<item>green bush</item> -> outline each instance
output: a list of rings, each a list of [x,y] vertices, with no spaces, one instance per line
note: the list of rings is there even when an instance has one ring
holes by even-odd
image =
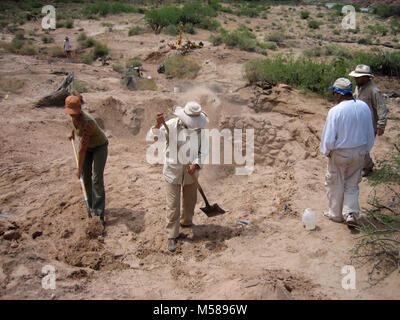
[[[137,58],[131,58],[126,61],[126,68],[140,67],[142,66],[142,62]]]
[[[266,49],[272,50],[276,50],[278,48],[275,42],[268,42],[264,45],[266,45]]]
[[[372,43],[371,39],[367,38],[361,38],[358,40],[358,44],[371,45]]]
[[[87,48],[95,46],[96,42],[96,40],[95,39],[91,37],[87,37],[85,34],[81,34],[79,38],[78,39],[79,44],[81,48]]]
[[[376,35],[378,34],[379,35],[385,36],[388,32],[389,31],[385,26],[376,24],[374,25],[370,25],[367,27],[370,33]]]
[[[88,54],[86,54],[82,57],[82,61],[83,63],[91,65],[92,64],[94,60],[92,55]]]
[[[67,19],[65,22],[65,27],[70,29],[73,28],[74,22],[72,19]]]
[[[222,35],[218,34],[219,35],[211,35],[209,39],[210,42],[215,46],[217,46],[223,43],[223,39]]]
[[[168,58],[164,61],[165,71],[165,75],[168,77],[180,78],[185,79],[194,79],[201,68],[199,64],[193,59],[189,57],[185,57],[180,55],[177,55],[172,57]]]
[[[165,33],[169,35],[174,36],[178,35],[180,32],[180,26],[178,25],[170,25],[165,28]]]
[[[309,28],[314,29],[318,29],[321,23],[317,21],[313,20],[309,21],[308,24]]]
[[[161,32],[162,29],[170,25],[178,25],[182,21],[183,13],[181,9],[177,7],[173,6],[168,6],[146,12],[145,17],[146,21],[153,31],[157,33]]]
[[[302,19],[308,19],[308,18],[310,14],[310,12],[308,11],[301,11],[300,14]]]
[[[400,16],[400,6],[384,5],[374,8],[374,13],[378,15],[383,18],[388,18],[392,16]]]
[[[144,13],[144,9],[134,7],[130,5],[120,2],[97,2],[92,4],[88,4],[83,8],[82,13],[87,19],[90,16],[98,15],[105,16],[109,14],[128,13]]]
[[[314,92],[326,97],[331,97],[331,93],[328,89],[337,78],[341,77],[346,73],[346,69],[344,65],[338,65],[333,62],[329,63],[315,61],[310,58],[306,58],[302,57],[297,59],[290,57],[283,57],[279,56],[272,59],[255,59],[248,61],[245,65],[245,78],[251,83],[262,81],[268,82],[273,84],[284,83],[292,85],[309,91]]]
[[[44,35],[43,35],[41,39],[43,43],[52,43],[54,42],[54,38],[52,36]]]
[[[49,48],[49,52],[50,56],[55,57],[65,57],[65,53],[63,49],[63,48],[56,46],[54,46]]]
[[[250,30],[250,29],[243,25],[240,25],[238,28],[230,32],[221,29],[221,34],[218,36],[214,36],[210,37],[210,41],[215,45],[219,45],[220,43],[224,43],[230,47],[236,47],[241,49],[241,50],[266,54],[265,47],[266,49],[266,44],[257,41],[256,37]]]
[[[139,34],[142,32],[142,28],[139,26],[135,26],[131,28],[130,28],[128,32],[128,36],[138,35]]]
[[[28,44],[24,44],[20,50],[19,53],[23,55],[36,55],[38,52],[38,48],[33,45]]]
[[[269,41],[277,43],[281,43],[288,37],[282,32],[274,32],[274,33],[267,35],[266,35],[264,40],[267,41]]]
[[[184,30],[189,33],[194,33],[194,27],[197,27],[209,30],[215,30],[220,26],[219,22],[211,18],[217,16],[216,11],[210,6],[204,5],[200,3],[186,3],[182,9],[175,6],[167,6],[147,12],[145,16],[146,21],[153,31],[160,33],[162,29],[172,25],[173,26],[179,26],[182,22],[188,31]],[[170,27],[169,32],[174,33],[176,27]]]
[[[93,58],[95,58],[95,59],[99,57],[105,56],[108,54],[109,50],[107,44],[102,43],[98,42],[96,42],[93,51]]]
[[[81,32],[78,38],[78,42],[82,42],[86,40],[87,40],[87,36],[86,33],[82,32],[82,34]]]
[[[76,80],[74,80],[72,84],[72,89],[73,89],[79,92],[79,93],[83,93],[88,92],[88,90],[86,86],[86,83],[82,81]]]
[[[118,63],[113,64],[112,69],[113,67],[113,70],[119,73],[123,73],[124,69],[124,68],[121,63],[118,62]]]
[[[216,30],[221,26],[219,22],[216,20],[208,18],[203,18],[203,20],[196,26],[199,27],[199,28],[211,31],[215,31]]]

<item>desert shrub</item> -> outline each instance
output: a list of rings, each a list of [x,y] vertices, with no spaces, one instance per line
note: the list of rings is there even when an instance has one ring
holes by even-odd
[[[196,26],[202,29],[213,31],[217,30],[221,25],[220,24],[217,20],[208,18],[206,17],[207,18],[203,18],[201,22],[198,24]]]
[[[236,29],[229,32],[222,29],[220,35],[211,37],[210,40],[214,45],[219,45],[220,43],[224,43],[231,47],[236,47],[241,49],[241,50],[266,54],[265,47],[266,49],[266,44],[261,43],[257,41],[256,37],[250,30],[250,29],[243,25],[241,25]]]
[[[186,3],[183,8],[182,11],[182,19],[181,21],[186,24],[186,23],[190,23],[194,25],[199,24],[204,18],[205,17],[216,17],[217,15],[216,11],[211,7],[210,6],[206,6],[202,4],[199,2],[195,2],[193,3]]]
[[[367,38],[361,38],[358,40],[358,44],[371,45],[372,43],[371,39]]]
[[[25,55],[36,55],[38,52],[38,48],[33,45],[29,44],[24,44],[20,50],[19,51],[20,54]]]
[[[141,90],[148,90],[155,91],[157,90],[157,86],[156,83],[154,79],[144,79],[140,78],[142,79],[138,79],[138,89]]]
[[[95,2],[97,3],[88,4],[83,8],[82,13],[86,18],[96,15],[105,16],[109,14],[128,13],[144,13],[143,9],[139,8],[120,2]]]
[[[9,93],[13,93],[18,94],[22,92],[26,82],[26,80],[22,79],[9,78],[5,79],[0,79],[0,92]]]
[[[236,15],[240,16],[257,17],[259,16],[259,10],[255,8],[250,8],[246,7],[248,8],[243,8],[235,12]]]
[[[167,6],[159,9],[152,10],[147,12],[145,16],[146,21],[153,31],[158,33],[164,28],[170,25],[178,25],[182,18],[183,14],[181,9],[177,7],[173,6]]]
[[[217,46],[223,43],[223,39],[222,35],[218,34],[216,35],[211,35],[209,39],[210,42],[215,46]]]
[[[101,26],[105,27],[109,27],[110,28],[111,26],[111,29],[114,25],[111,23],[110,23],[105,22],[101,23]]]
[[[265,37],[265,41],[269,41],[277,43],[282,43],[287,37],[284,33],[280,32],[274,32],[274,33],[266,35]]]
[[[84,81],[74,80],[72,84],[72,89],[73,89],[79,92],[79,93],[83,93],[88,92],[88,90]]]
[[[95,46],[94,44],[93,54],[93,58],[95,58],[95,59],[99,57],[105,56],[108,54],[109,50],[107,44],[99,42],[96,41]]]
[[[201,68],[197,61],[189,57],[186,57],[179,55],[167,58],[164,62],[166,76],[170,77],[179,78],[190,79],[194,79]]]
[[[87,40],[87,36],[86,33],[82,32],[81,32],[78,38],[78,41],[81,42]]]
[[[255,59],[248,61],[245,65],[245,78],[251,83],[262,81],[268,82],[273,84],[282,83],[293,85],[300,88],[314,92],[326,97],[331,97],[331,92],[328,91],[328,87],[331,86],[335,79],[343,76],[346,72],[346,68],[344,64],[337,64],[334,62],[319,62],[312,59],[302,57],[297,59],[279,56],[272,59]]]
[[[88,54],[84,54],[81,59],[81,63],[82,61],[83,63],[91,65],[93,62],[94,61],[93,56],[87,53]]]
[[[52,43],[54,42],[54,38],[52,36],[44,35],[43,35],[41,39],[43,43]]]
[[[322,22],[319,22],[315,20],[312,20],[308,22],[308,24],[309,28],[314,29],[318,29],[321,23]]]
[[[396,20],[394,19],[390,22],[390,26],[391,32],[393,35],[398,35],[396,34],[400,33],[400,20]]]
[[[376,34],[384,36],[388,33],[389,30],[385,27],[386,26],[376,24],[374,25],[369,25],[367,28],[371,34],[376,35]]]
[[[165,33],[169,35],[175,36],[179,34],[180,32],[180,26],[178,25],[168,25],[165,29]]]
[[[116,63],[112,65],[114,66],[112,66],[113,70],[119,73],[123,73],[124,69],[123,65],[119,62]]]
[[[50,56],[55,57],[65,57],[65,53],[63,49],[63,48],[56,46],[52,46],[54,47],[50,47],[48,53],[49,51]]]
[[[363,51],[359,51],[354,53],[352,61],[352,65],[362,64],[366,64],[370,66],[374,72],[374,73],[389,76],[400,78],[400,52],[380,52],[372,54]]]
[[[142,32],[142,28],[139,26],[135,26],[131,28],[130,28],[128,32],[128,36],[138,35],[139,34]]]
[[[266,44],[265,42],[266,49],[272,50],[276,50],[278,48],[275,42],[267,42]]]
[[[300,14],[301,18],[304,19],[308,19],[308,18],[310,14],[310,12],[308,11],[301,11]]]
[[[400,7],[399,5],[395,6],[389,5],[381,5],[383,6],[375,7],[373,12],[383,18],[388,18],[392,16],[400,16]]]
[[[148,11],[145,16],[146,21],[153,31],[157,33],[161,32],[162,29],[171,25],[174,26],[180,25],[180,23],[209,30],[215,30],[220,26],[219,22],[211,18],[217,15],[216,11],[210,6],[204,5],[200,3],[186,3],[182,9],[175,6],[166,6],[161,8]],[[173,27],[170,27],[171,32]],[[190,29],[194,31],[194,28]]]
[[[195,34],[195,29],[193,24],[189,23],[187,24],[185,24],[184,27],[184,31],[189,34]]]
[[[126,68],[141,67],[142,65],[142,61],[141,63],[140,59],[136,58],[131,58],[126,61]]]
[[[71,29],[69,28],[73,28],[74,22],[72,19],[67,19],[65,22],[65,27]]]
[[[82,48],[87,48],[95,46],[96,42],[96,40],[95,39],[91,37],[87,37],[86,34],[82,34],[82,32],[78,39],[79,45]]]

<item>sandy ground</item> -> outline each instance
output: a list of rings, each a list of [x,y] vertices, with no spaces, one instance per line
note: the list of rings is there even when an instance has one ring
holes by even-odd
[[[319,152],[319,141],[327,113],[332,104],[322,99],[304,95],[289,86],[279,85],[264,91],[256,87],[243,88],[242,65],[247,59],[262,56],[209,45],[205,47],[190,54],[202,64],[202,70],[194,81],[171,80],[157,73],[158,60],[144,62],[145,76],[150,75],[157,81],[158,91],[129,91],[119,86],[120,75],[107,66],[70,63],[63,59],[44,59],[0,53],[0,76],[2,80],[25,79],[23,90],[0,101],[0,210],[10,216],[0,218],[0,256],[0,299],[282,299],[275,288],[282,282],[294,299],[399,299],[400,276],[397,270],[376,286],[369,286],[366,275],[372,266],[357,266],[356,290],[343,290],[341,268],[350,263],[350,251],[359,236],[344,225],[331,222],[321,216],[327,207],[324,180],[327,161]],[[255,172],[248,176],[236,176],[231,166],[205,166],[199,178],[211,202],[216,202],[228,212],[224,215],[208,219],[199,209],[204,203],[199,195],[192,229],[183,229],[176,254],[168,253],[165,230],[165,189],[161,165],[151,165],[146,162],[146,151],[149,144],[145,138],[157,112],[163,111],[170,116],[174,105],[182,105],[190,99],[199,101],[211,118],[210,128],[255,128]],[[62,81],[62,76],[50,73],[62,70],[75,73],[75,78],[87,84],[89,92],[84,94],[85,110],[96,116],[110,138],[109,155],[105,171],[107,203],[105,233],[100,232],[99,221],[87,219],[79,182],[75,177],[75,160],[67,135],[70,129],[70,121],[62,108],[32,108],[35,101]],[[98,39],[107,41],[114,57],[144,57],[159,49],[161,39],[174,39],[168,36],[147,34],[128,38],[125,32],[97,33],[99,22],[75,21],[75,28],[83,27],[89,36],[98,34]],[[371,156],[379,160],[391,149],[395,133],[388,130],[384,136],[377,139]],[[55,266],[57,280],[55,290],[42,289],[42,268],[46,265]],[[300,216],[308,206],[317,214],[317,231],[304,231]],[[360,198],[361,206],[365,208],[372,188],[363,178]],[[400,107],[393,99],[387,99],[391,115],[398,116]],[[192,39],[204,41],[207,32],[201,31]],[[63,39],[64,32],[57,30],[55,36],[58,42]],[[246,226],[235,224],[240,220],[248,221]],[[173,93],[174,86],[182,88],[180,93]],[[396,124],[389,119],[388,128]]]

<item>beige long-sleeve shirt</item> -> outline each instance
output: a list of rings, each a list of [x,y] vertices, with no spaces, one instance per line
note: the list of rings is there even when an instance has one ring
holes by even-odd
[[[387,121],[387,109],[386,104],[379,88],[371,81],[370,81],[362,87],[357,86],[354,95],[356,99],[359,99],[367,103],[370,108],[373,115],[373,121],[375,133],[378,128],[384,129],[386,125]]]
[[[185,169],[185,164],[198,164],[200,168],[201,168],[205,158],[208,155],[209,149],[208,137],[205,135],[204,130],[187,130],[178,118],[174,118],[167,121],[166,124],[169,129],[169,137],[167,137],[167,133],[163,125],[160,129],[156,129],[154,126],[150,129],[149,136],[151,138],[157,137],[161,141],[166,141],[167,144],[165,153],[163,173],[165,178],[168,183],[185,185],[194,183],[194,181]],[[186,129],[187,136],[193,134],[195,139],[189,139],[189,143],[188,143],[184,134],[181,133]],[[186,157],[186,150],[190,150],[190,156]],[[195,170],[195,174],[198,178],[199,170]],[[182,156],[184,159],[180,160]]]

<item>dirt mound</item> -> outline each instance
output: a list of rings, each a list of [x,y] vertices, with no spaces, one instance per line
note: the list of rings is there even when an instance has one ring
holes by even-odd
[[[165,50],[167,51],[155,51],[150,53],[145,57],[143,61],[147,62],[148,63],[156,64],[161,63],[165,56],[165,54],[169,52],[169,50]]]
[[[89,112],[92,113],[99,125],[104,129],[111,132],[113,136],[122,137],[128,137],[137,135],[141,128],[144,113],[144,109],[142,108],[127,104],[111,96],[110,96],[105,99],[95,104],[92,104],[89,108]]]
[[[307,159],[312,154],[315,158],[319,145],[319,139],[307,129],[307,125],[297,120],[283,119],[275,114],[271,113],[272,114],[232,116],[226,116],[220,123],[220,128],[237,129],[242,129],[243,134],[242,145],[244,150],[246,150],[245,146],[246,140],[245,130],[249,128],[254,128],[254,145],[255,161],[258,163],[264,163],[270,166],[281,165],[288,165],[299,159]]]

